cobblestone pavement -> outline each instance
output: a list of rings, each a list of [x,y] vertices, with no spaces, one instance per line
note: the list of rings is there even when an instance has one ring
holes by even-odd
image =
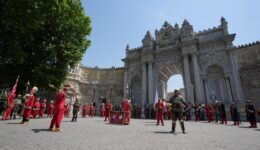
[[[130,126],[112,125],[104,122],[102,118],[79,118],[77,123],[70,122],[70,118],[64,118],[61,126],[65,130],[59,133],[47,131],[51,119],[32,119],[27,127],[19,124],[20,120],[0,121],[0,149],[3,150],[65,150],[138,150],[161,150],[176,149],[180,150],[185,149],[200,150],[198,149],[211,150],[260,150],[260,129],[247,128],[248,123],[244,123],[239,127],[231,125],[231,121],[228,125],[222,125],[213,123],[199,122],[185,122],[187,134],[182,134],[179,124],[178,124],[176,129],[177,133],[176,135],[169,133],[171,126],[171,121],[165,121],[165,126],[156,126],[154,120],[140,120],[132,119]]]

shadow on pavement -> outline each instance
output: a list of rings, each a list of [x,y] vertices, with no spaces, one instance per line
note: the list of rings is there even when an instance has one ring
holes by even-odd
[[[19,122],[20,123],[15,122],[17,123],[4,123],[7,124],[14,124],[12,125],[18,124],[22,124]]]
[[[66,121],[61,121],[64,122],[71,122],[73,121],[68,121],[64,120]]]
[[[38,133],[42,131],[52,132],[48,129],[31,129],[34,133]]]
[[[157,125],[156,124],[156,123],[152,124],[145,124],[145,126],[159,126]]]
[[[252,128],[249,126],[239,126],[239,128]]]
[[[260,129],[255,129],[255,131],[260,131]]]
[[[153,133],[160,134],[173,134],[169,131],[156,131]]]

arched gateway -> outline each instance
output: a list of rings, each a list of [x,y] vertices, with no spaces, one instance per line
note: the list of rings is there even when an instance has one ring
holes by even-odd
[[[126,58],[124,59],[125,67],[124,92],[126,97],[130,97],[132,99],[138,104],[142,104],[143,107],[147,105],[153,105],[155,96],[158,91],[158,97],[166,98],[167,88],[167,81],[172,75],[181,74],[184,81],[185,97],[186,101],[190,101],[192,103],[211,103],[215,100],[221,100],[228,104],[233,100],[240,101],[244,99],[237,65],[235,61],[234,52],[236,48],[232,43],[235,37],[235,34],[229,34],[226,20],[222,17],[220,26],[197,33],[193,31],[193,27],[185,19],[180,29],[177,23],[174,27],[167,22],[165,22],[161,29],[155,31],[155,37],[154,39],[148,30],[142,42],[142,46],[137,48],[131,49],[127,45],[126,52]]]

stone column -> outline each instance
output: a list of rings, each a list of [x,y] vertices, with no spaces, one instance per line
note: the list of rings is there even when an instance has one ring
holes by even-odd
[[[233,98],[232,97],[232,93],[230,88],[230,84],[228,78],[229,77],[225,78],[226,86],[227,86],[227,90],[229,101],[230,102],[232,102]]]
[[[145,114],[145,108],[147,96],[146,93],[147,93],[146,80],[146,62],[143,62],[142,67],[142,118],[146,117],[145,116],[144,112]]]
[[[202,103],[203,101],[202,91],[203,89],[201,85],[201,82],[200,71],[198,63],[197,54],[195,53],[193,54],[192,55],[192,61],[194,69],[194,74],[195,84],[196,100],[197,102]]]
[[[148,78],[149,80],[148,85],[149,89],[148,87],[149,91],[148,104],[151,104],[149,105],[153,104],[154,98],[153,97],[154,93],[153,86],[154,88],[153,79],[154,81],[153,74],[153,64],[154,63],[150,62],[148,64]]]
[[[208,83],[206,79],[204,79],[204,81],[205,93],[206,103],[212,103],[209,96],[208,85]]]
[[[128,75],[127,72],[128,74],[127,67],[126,65],[124,76],[124,97],[128,96],[127,95],[128,90],[127,92],[128,88],[127,90],[128,84],[127,79]]]
[[[231,66],[232,70],[232,76],[234,80],[234,86],[236,99],[239,101],[243,101],[244,99],[243,92],[242,90],[240,78],[237,65],[236,64],[235,59],[232,52],[230,52],[228,53]]]
[[[184,71],[185,81],[185,93],[187,101],[191,101],[189,102],[194,103],[194,99],[192,95],[193,95],[192,92],[194,91],[191,91],[191,88],[192,84],[191,86],[190,71],[188,59],[188,55],[186,54],[184,55],[183,56]]]

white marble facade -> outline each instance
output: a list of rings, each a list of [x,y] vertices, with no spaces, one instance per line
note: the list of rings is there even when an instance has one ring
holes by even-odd
[[[138,97],[137,101],[145,107],[147,105],[153,105],[157,91],[159,97],[166,98],[167,94],[167,81],[172,75],[181,74],[184,80],[185,94],[186,101],[189,101],[193,103],[211,103],[216,100],[220,100],[229,103],[233,100],[239,102],[244,100],[243,91],[241,85],[240,77],[237,64],[234,55],[236,48],[232,43],[236,35],[228,32],[227,22],[222,16],[219,26],[204,31],[194,32],[193,27],[186,19],[180,28],[177,23],[173,26],[167,22],[165,22],[161,29],[155,31],[155,36],[154,38],[148,30],[142,42],[143,43],[141,47],[131,49],[127,45],[126,52],[126,56],[123,60],[125,63],[125,85],[128,85],[132,91],[140,91],[138,92],[132,92],[130,97]],[[140,81],[137,87],[136,81]]]

